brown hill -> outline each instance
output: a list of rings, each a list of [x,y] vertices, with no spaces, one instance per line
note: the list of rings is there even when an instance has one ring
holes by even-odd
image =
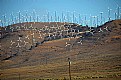
[[[66,26],[65,28],[64,23],[58,23],[58,25],[62,27],[55,29],[57,25],[57,23],[52,23],[55,27],[51,29],[50,27],[46,28],[42,26],[45,25],[47,27],[49,23],[41,23],[43,24],[37,23],[36,27],[34,27],[36,23],[32,23],[33,27],[25,30],[24,29],[20,30],[19,28],[15,28],[13,32],[12,32],[8,29],[6,30],[10,31],[10,32],[8,36],[4,38],[0,39],[2,46],[0,50],[1,55],[0,56],[1,61],[0,62],[0,74],[0,79],[13,80],[19,79],[19,78],[27,80],[28,79],[53,79],[51,80],[58,79],[68,79],[68,58],[72,59],[71,60],[71,74],[72,80],[75,79],[80,80],[78,79],[91,80],[95,79],[97,80],[101,78],[102,80],[113,79],[120,80],[121,76],[121,43],[120,39],[121,33],[120,35],[121,29],[121,20],[117,20],[115,21],[107,22],[102,26],[96,29],[96,30],[93,35],[89,36],[88,32],[88,28],[84,31],[84,35],[78,35],[77,36],[78,32],[74,31],[68,33],[68,36],[66,30],[67,30],[72,28],[68,28],[69,23],[65,24]],[[57,31],[56,35],[60,33],[59,32],[63,30],[62,35],[65,36],[67,35],[67,37],[60,38],[51,40],[47,40],[43,43],[36,46],[36,43],[33,43],[33,41],[37,42],[41,42],[46,39],[44,37],[49,36],[48,32],[49,30],[50,35],[55,34],[53,33]],[[33,49],[29,50],[33,44],[35,45]],[[77,24],[74,28],[79,29],[76,27],[80,27]],[[38,35],[39,37],[41,33],[42,38],[38,38]],[[104,31],[100,32],[99,33],[100,28]],[[27,45],[24,46],[25,42],[28,42]],[[74,36],[69,36],[73,33]],[[41,31],[39,35],[39,33],[38,29]],[[34,32],[34,37],[30,34],[33,34]],[[79,31],[79,33],[83,33],[83,32]],[[107,27],[108,30],[104,29]],[[14,26],[18,25],[20,24],[16,24]],[[12,42],[16,42],[14,43],[12,45]],[[36,40],[31,40],[34,39]],[[18,46],[20,47],[15,47]]]

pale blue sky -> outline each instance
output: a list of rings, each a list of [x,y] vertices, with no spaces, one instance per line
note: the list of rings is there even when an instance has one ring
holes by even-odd
[[[67,17],[68,14],[69,16],[69,20],[66,19],[65,21],[68,22],[66,21],[72,22],[73,12],[75,16],[75,17],[76,20],[74,21],[78,22],[79,14],[80,14],[83,24],[86,24],[84,20],[85,20],[85,15],[86,17],[87,24],[93,25],[90,22],[90,18],[88,17],[93,16],[99,16],[99,24],[100,22],[100,12],[103,12],[103,16],[105,19],[106,22],[108,19],[108,6],[111,10],[112,8],[111,13],[110,15],[113,20],[115,16],[114,13],[117,12],[117,6],[121,6],[121,0],[0,0],[0,20],[2,20],[4,22],[3,14],[4,15],[6,16],[6,24],[7,24],[11,24],[10,20],[11,21],[12,21],[11,18],[10,14],[11,14],[15,15],[12,17],[17,18],[18,18],[18,14],[19,10],[21,12],[21,16],[24,15],[24,17],[27,9],[27,15],[29,16],[33,16],[33,14],[34,13],[32,13],[35,9],[36,15],[34,15],[34,16],[38,16],[39,17],[39,21],[44,21],[44,17],[43,16],[47,15],[48,11],[49,13],[49,18],[51,21],[51,17],[52,15],[52,19],[54,22],[55,12],[56,10],[56,16],[59,16],[60,20],[62,17],[62,12],[65,17]],[[46,21],[48,20],[45,17]],[[121,13],[121,9],[120,7],[120,11]],[[94,18],[92,18],[93,20],[94,22]],[[9,20],[9,22],[10,22],[10,23],[8,23]],[[1,27],[1,22],[0,25]]]

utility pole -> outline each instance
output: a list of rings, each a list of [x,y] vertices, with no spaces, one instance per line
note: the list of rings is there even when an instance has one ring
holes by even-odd
[[[68,58],[69,66],[69,79],[71,80],[71,68],[70,70],[71,66],[70,68],[71,61],[70,63],[70,58]]]
[[[20,72],[19,74],[19,80],[20,80]]]

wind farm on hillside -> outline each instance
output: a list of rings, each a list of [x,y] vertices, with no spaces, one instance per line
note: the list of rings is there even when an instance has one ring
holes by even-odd
[[[4,14],[0,20],[0,80],[120,80],[121,76],[121,13],[121,9],[118,5],[114,13],[111,8],[107,8],[107,15],[105,18],[105,12],[100,11],[98,15],[83,14],[75,12],[68,12],[70,11],[64,12],[56,12],[58,11],[52,12],[48,11],[43,15],[42,16],[38,15],[37,11],[35,10],[34,9],[31,15],[27,10],[22,15],[22,11],[18,11],[16,17],[13,12],[9,16],[9,18],[5,15]]]

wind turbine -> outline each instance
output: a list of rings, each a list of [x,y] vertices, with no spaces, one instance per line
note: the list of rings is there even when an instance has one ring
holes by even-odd
[[[25,38],[29,40],[30,39],[28,34]]]
[[[21,22],[21,15],[20,11],[18,12],[19,18],[18,16],[19,22],[20,24]]]
[[[116,21],[117,18],[117,13],[115,11],[114,15]]]
[[[110,14],[112,9],[111,10],[108,6],[108,19],[110,22],[111,18]]]
[[[55,10],[55,23],[57,20],[57,15]]]
[[[19,42],[18,42],[16,47],[19,48],[21,47]]]
[[[64,16],[62,11],[62,22],[64,22],[63,16]]]
[[[121,18],[121,12],[120,14],[120,20]]]
[[[14,24],[14,19],[13,14],[12,12],[11,17],[12,24]]]
[[[81,40],[78,42],[77,43],[82,45],[82,40]]]
[[[66,47],[72,45],[70,44],[66,42],[65,48]]]
[[[32,16],[29,16],[29,21],[32,22]]]
[[[25,20],[28,24],[28,17],[27,10],[25,16]]]
[[[91,16],[94,18],[93,25],[95,28],[96,26],[96,17],[98,16]]]
[[[33,19],[35,25],[35,23],[36,13],[34,8],[33,10]]]
[[[32,40],[31,38],[32,42],[31,40],[32,46],[31,47],[35,46],[34,45],[35,40],[34,37],[34,33],[35,32],[31,33]]]
[[[103,23],[102,19],[103,20],[102,14],[103,16],[103,12],[100,12],[100,21],[101,21],[100,25],[102,25],[102,21]]]
[[[107,25],[104,29],[107,31],[109,31]]]
[[[86,13],[84,17],[85,21],[85,27],[87,24],[87,20]]]
[[[51,22],[53,22],[53,17],[51,15]]]
[[[26,46],[29,42],[24,41],[24,47],[26,47]]]
[[[50,16],[48,11],[47,18],[48,18],[48,22],[50,22]]]
[[[20,50],[20,49],[22,46],[21,47],[20,42],[22,42],[21,37],[19,37],[17,41],[17,45],[16,48],[18,48],[18,54]]]
[[[58,22],[61,22],[61,20],[58,15]]]
[[[10,42],[12,47],[13,43],[14,44],[16,43],[11,40]],[[12,48],[11,46],[10,48]]]
[[[120,19],[120,7],[118,5],[117,10],[117,19]]]
[[[69,11],[67,11],[67,22],[69,22]]]
[[[4,21],[4,28],[6,24],[6,15],[3,15]]]
[[[103,32],[104,31],[100,28],[99,27],[99,32]]]
[[[3,27],[5,28],[5,32],[7,27],[5,27],[6,25],[6,15],[3,15],[3,20],[4,18],[3,23]]]
[[[1,27],[3,27],[3,21],[1,20],[0,19]]]
[[[99,20],[98,19],[98,15],[97,18],[97,28],[99,25],[98,24]]]
[[[78,23],[82,25],[81,20],[81,15],[79,13],[78,18],[79,16],[78,21]]]
[[[11,25],[10,28],[12,33],[14,30],[14,29]]]
[[[73,13],[73,24],[75,21],[75,10]]]

